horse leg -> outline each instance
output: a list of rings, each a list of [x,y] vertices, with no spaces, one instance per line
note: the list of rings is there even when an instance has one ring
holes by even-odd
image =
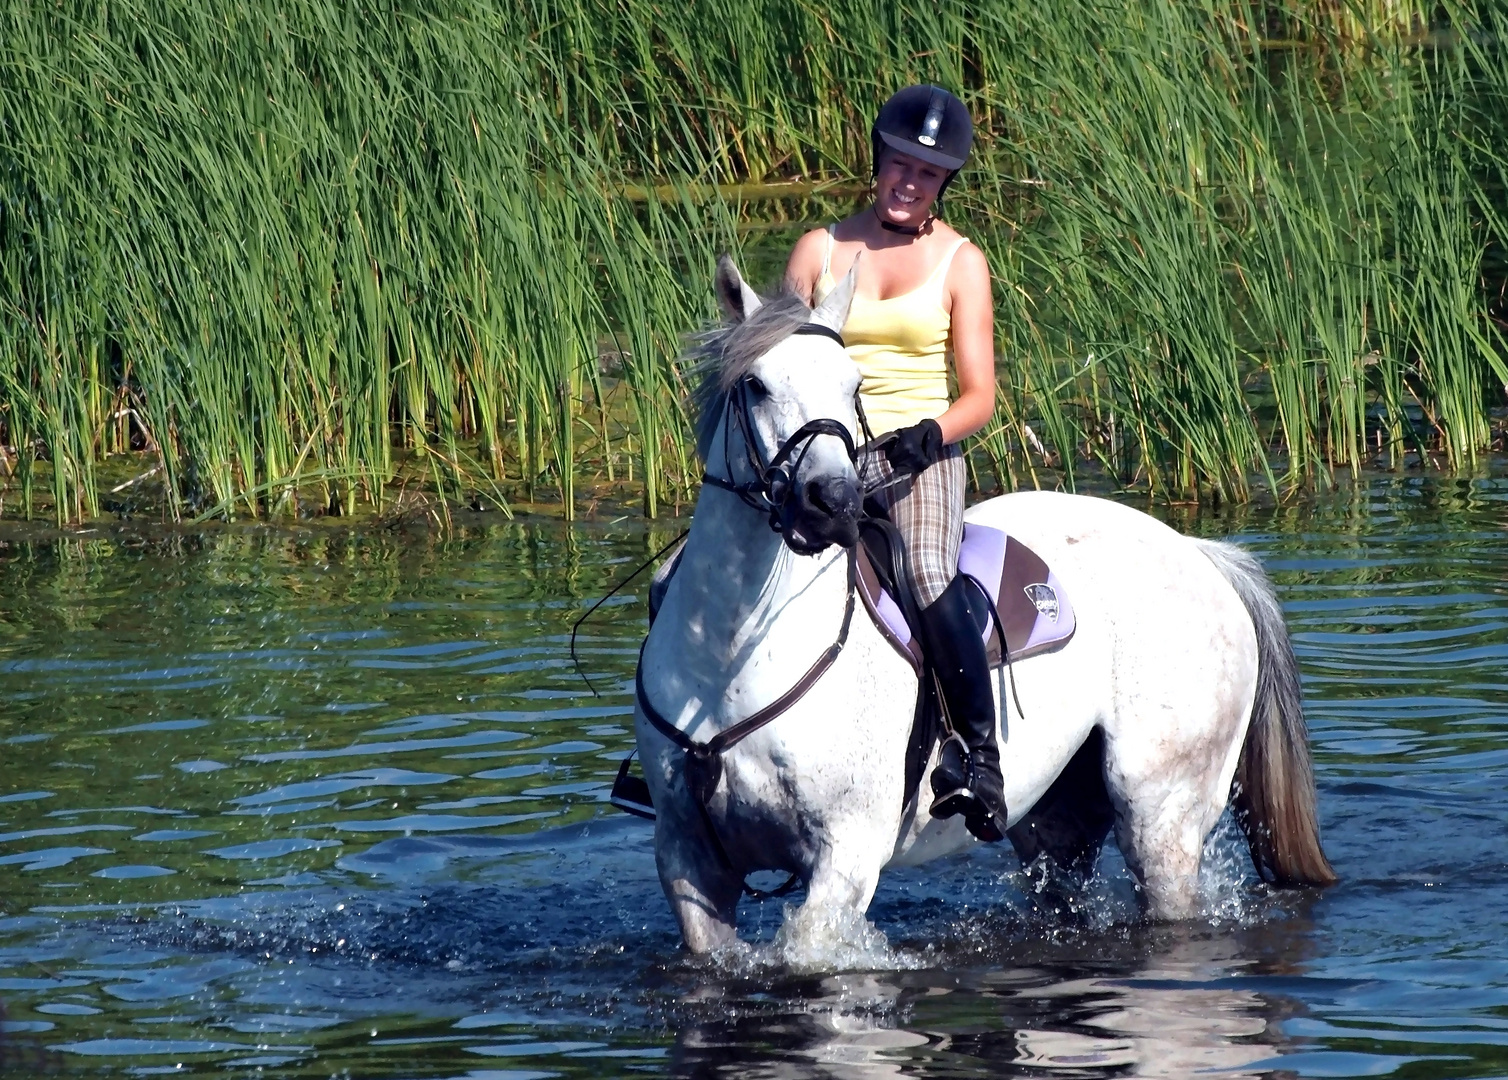
[[[737,905],[741,894],[742,880],[727,864],[703,819],[684,820],[662,812],[656,822],[656,862],[663,889],[678,922],[686,946],[692,953],[703,954],[736,940]]]
[[[1198,881],[1204,833],[1181,819],[1184,810],[1169,808],[1166,804],[1150,813],[1129,813],[1118,815],[1116,824],[1117,840],[1129,867],[1141,885],[1144,910],[1150,918],[1169,921],[1190,918],[1198,912]]]
[[[1007,833],[1024,868],[1044,859],[1055,869],[1085,881],[1093,875],[1100,850],[1114,822],[1114,813],[1104,781],[1104,736],[1096,726],[1045,793]]]
[[[894,830],[887,834],[873,829],[874,822],[857,823],[850,835],[838,834],[830,835],[807,880],[805,901],[788,923],[786,931],[819,933],[840,912],[863,917],[872,899],[881,871],[894,845],[893,838],[888,845],[876,844],[877,837],[894,836]]]
[[[1225,808],[1256,690],[1258,662],[1255,634],[1249,614],[1226,581],[1194,561],[1182,575],[1188,589],[1171,601],[1159,591],[1142,596],[1145,619],[1118,644],[1115,703],[1105,723],[1105,782],[1115,809],[1117,841],[1127,863],[1142,885],[1145,908],[1153,918],[1171,920],[1193,917],[1200,907],[1199,874],[1204,842]],[[1171,562],[1143,570],[1144,581],[1179,581],[1181,571]]]
[[[1221,786],[1221,776],[1228,777],[1233,760],[1220,742],[1238,743],[1239,724],[1215,724],[1224,739],[1191,740],[1175,753],[1129,753],[1130,762],[1119,760],[1114,740],[1107,740],[1106,784],[1115,813],[1116,838],[1127,864],[1140,883],[1146,912],[1154,919],[1175,920],[1195,916],[1200,904],[1199,877],[1204,841],[1224,810],[1230,781]]]

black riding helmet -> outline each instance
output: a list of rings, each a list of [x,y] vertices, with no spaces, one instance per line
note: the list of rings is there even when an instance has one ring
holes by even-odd
[[[939,192],[938,200],[967,160],[971,147],[973,125],[967,109],[958,98],[946,90],[929,83],[905,87],[890,97],[881,108],[871,128],[872,152],[872,172],[877,175],[882,144],[949,171]]]

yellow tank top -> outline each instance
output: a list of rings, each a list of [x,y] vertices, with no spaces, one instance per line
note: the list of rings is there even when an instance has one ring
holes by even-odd
[[[952,360],[950,314],[943,306],[943,291],[949,265],[957,251],[968,240],[959,238],[924,284],[907,293],[880,301],[855,296],[842,332],[849,353],[861,372],[860,398],[871,430],[876,436],[940,416],[949,406],[948,370]],[[829,227],[827,249],[822,270],[813,290],[814,307],[837,286],[830,269],[834,227]]]

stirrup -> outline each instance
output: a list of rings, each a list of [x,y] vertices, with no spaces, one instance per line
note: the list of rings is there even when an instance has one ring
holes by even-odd
[[[943,740],[939,749],[938,762],[931,775],[931,782],[934,798],[928,813],[935,818],[953,817],[976,809],[978,800],[969,785],[972,771],[971,755],[966,743],[956,732],[950,732]]]
[[[929,811],[932,817],[942,819],[963,815],[965,822],[965,828],[978,840],[989,843],[999,842],[1005,838],[1007,815],[1005,806],[993,811],[989,810],[983,800],[970,788],[966,786],[945,793],[936,799]]]
[[[981,809],[977,795],[968,786],[960,786],[937,795],[929,809],[929,813],[933,818],[944,819],[964,815],[976,815]]]
[[[656,819],[656,813],[647,783],[642,777],[632,775],[629,770],[632,762],[637,753],[637,748],[622,760],[610,794],[610,803],[617,808],[632,815],[652,821]]]
[[[958,733],[952,732],[945,738],[939,751],[939,760],[931,778],[935,798],[928,812],[933,818],[944,819],[962,815],[969,833],[984,842],[997,842],[1004,839],[1007,819],[1005,806],[992,811],[974,789],[974,771],[972,754]]]

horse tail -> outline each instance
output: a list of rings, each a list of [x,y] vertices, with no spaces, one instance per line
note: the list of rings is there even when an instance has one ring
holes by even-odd
[[[1245,834],[1257,872],[1265,880],[1284,886],[1335,884],[1338,878],[1321,846],[1316,793],[1297,663],[1275,589],[1257,559],[1237,544],[1197,540],[1198,545],[1239,595],[1252,621],[1258,643],[1258,676],[1251,717],[1232,784],[1231,796],[1236,819]]]

